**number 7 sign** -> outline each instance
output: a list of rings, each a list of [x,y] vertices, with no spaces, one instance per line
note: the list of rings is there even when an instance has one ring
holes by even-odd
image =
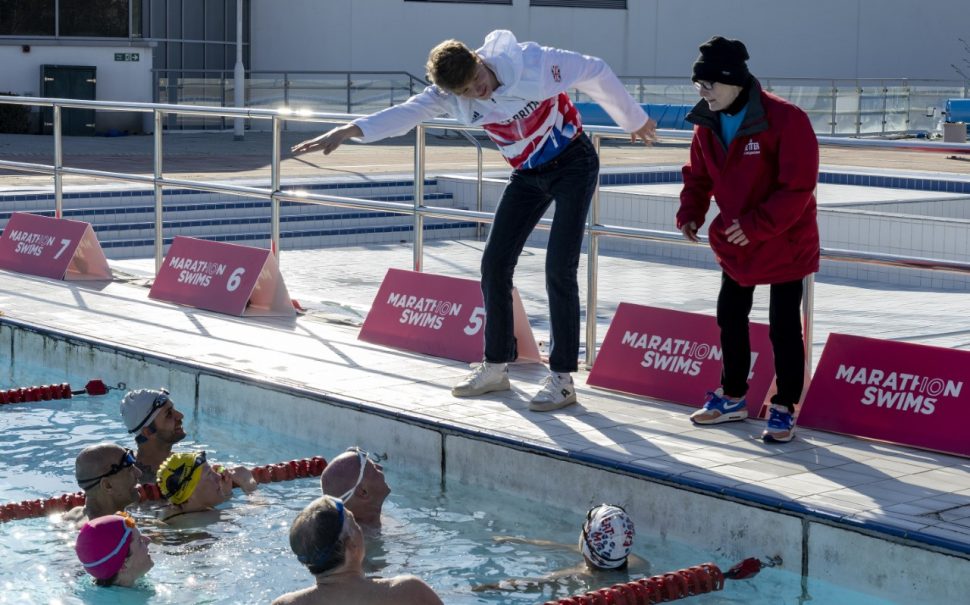
[[[0,238],[0,268],[17,272],[56,279],[73,280],[112,280],[112,275],[101,247],[89,223],[64,219],[52,218],[29,213],[13,212]]]
[[[275,259],[270,250],[179,236],[174,239],[148,297],[234,315],[293,316],[295,312]]]

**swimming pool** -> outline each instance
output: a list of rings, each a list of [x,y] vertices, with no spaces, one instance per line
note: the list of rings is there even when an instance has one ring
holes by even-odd
[[[153,555],[156,565],[137,589],[97,588],[80,569],[73,555],[74,530],[46,518],[0,523],[0,603],[265,603],[282,593],[309,585],[311,577],[288,550],[287,529],[296,512],[320,493],[315,478],[263,485],[249,497],[239,494],[223,508],[220,522],[201,528],[154,530]],[[470,587],[511,577],[534,577],[576,563],[578,556],[567,549],[495,542],[499,535],[574,544],[586,502],[565,502],[560,507],[495,490],[442,479],[442,472],[415,464],[401,450],[394,434],[379,433],[380,439],[362,445],[379,452],[382,440],[392,453],[385,467],[393,492],[385,507],[383,537],[369,541],[369,571],[386,575],[414,573],[428,581],[447,603],[527,604],[568,596],[567,587],[539,592],[472,592]],[[82,447],[105,440],[131,446],[118,414],[119,390],[102,397],[0,406],[0,501],[15,501],[74,491],[73,459]],[[331,443],[275,432],[263,422],[247,423],[219,411],[219,405],[196,406],[189,395],[172,388],[189,436],[179,448],[205,449],[214,460],[253,465],[318,455],[329,458],[352,443]],[[806,602],[875,605],[889,602],[782,571],[766,570],[754,579],[729,583],[724,591],[689,599],[695,603],[787,603]],[[640,521],[635,552],[650,562],[652,574],[713,560],[725,568],[732,563],[722,552],[703,552],[667,538],[663,527],[651,527]],[[66,381],[82,385],[89,376],[56,375],[34,366],[3,370],[1,387]],[[140,508],[136,516],[145,517],[149,510]],[[634,520],[644,518],[630,507]]]

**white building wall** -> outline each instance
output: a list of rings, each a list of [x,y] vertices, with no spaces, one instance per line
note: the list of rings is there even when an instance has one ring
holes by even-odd
[[[609,10],[529,7],[529,0],[514,0],[512,6],[499,6],[387,0],[252,0],[252,70],[402,70],[421,76],[429,48],[451,36],[476,47],[488,31],[499,27],[513,30],[518,38],[580,51],[605,58],[619,75],[687,77],[699,44],[715,33],[744,40],[752,57],[749,66],[756,75],[778,77],[960,79],[950,64],[969,58],[958,38],[970,38],[966,25],[967,0],[628,0],[628,10]]]
[[[0,91],[17,93],[26,96],[40,96],[41,65],[64,65],[93,66],[97,68],[96,100],[119,101],[152,102],[152,48],[145,45],[119,45],[115,44],[102,46],[84,45],[39,44],[30,42],[30,52],[24,53],[20,43],[0,46]],[[123,131],[140,132],[144,129],[142,114],[111,112],[96,112],[96,131],[102,132],[112,128]],[[139,53],[139,61],[114,61],[115,53]]]

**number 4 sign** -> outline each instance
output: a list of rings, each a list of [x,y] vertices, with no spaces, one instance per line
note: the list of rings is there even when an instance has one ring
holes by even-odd
[[[29,213],[13,212],[0,238],[0,268],[21,273],[56,279],[73,280],[112,280],[112,275],[100,245],[89,223],[64,219],[51,218]]]
[[[295,312],[275,259],[270,250],[180,236],[175,238],[150,291],[148,297],[234,315],[293,316]]]

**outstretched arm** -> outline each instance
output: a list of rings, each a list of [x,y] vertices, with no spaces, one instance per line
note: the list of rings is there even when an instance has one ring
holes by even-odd
[[[359,138],[361,142],[368,143],[386,138],[405,134],[421,122],[438,117],[447,113],[453,113],[457,105],[454,96],[441,90],[434,86],[429,86],[423,91],[411,97],[403,103],[385,109],[379,112],[359,118],[348,124],[333,129],[317,137],[302,142],[290,148],[294,154],[321,148],[324,154],[329,154],[350,138]]]
[[[303,141],[291,148],[291,152],[296,153],[301,153],[320,148],[326,156],[336,149],[349,138],[358,137],[362,137],[363,133],[357,125],[350,123],[330,130],[327,132],[314,138]]]

